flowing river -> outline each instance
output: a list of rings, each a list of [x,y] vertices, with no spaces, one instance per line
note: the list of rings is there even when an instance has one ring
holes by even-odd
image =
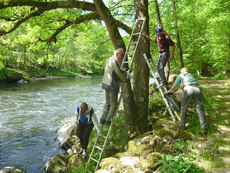
[[[102,77],[93,77],[91,78],[61,78],[41,80],[34,80],[28,83],[0,84],[0,169],[7,166],[19,168],[31,173],[43,173],[45,165],[50,158],[55,154],[59,154],[64,152],[60,147],[60,143],[58,140],[58,132],[65,123],[75,122],[75,118],[74,113],[77,106],[84,101],[93,106],[97,112],[102,110],[104,102],[104,90],[101,89],[101,85]]]

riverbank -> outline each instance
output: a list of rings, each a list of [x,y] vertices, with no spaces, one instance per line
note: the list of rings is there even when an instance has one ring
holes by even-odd
[[[45,70],[44,69],[36,72],[36,73],[33,71],[28,71],[18,70],[10,68],[5,68],[0,71],[0,81],[1,83],[6,82],[12,82],[25,81],[27,82],[33,80],[45,80],[59,78],[90,78],[93,76],[97,76],[97,75],[101,76],[103,74],[99,74],[87,73],[83,72],[83,73],[71,71],[65,71],[61,70],[59,71],[49,70],[45,72],[44,72]]]

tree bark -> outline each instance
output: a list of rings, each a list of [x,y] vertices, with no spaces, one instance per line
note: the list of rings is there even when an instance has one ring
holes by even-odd
[[[126,84],[126,87],[124,91],[123,98],[123,102],[125,118],[125,126],[126,134],[127,136],[132,137],[136,136],[136,134],[132,134],[136,131],[138,131],[138,129],[133,129],[134,122],[136,122],[134,117],[138,117],[138,115],[136,111],[136,107],[130,81],[129,80]],[[103,2],[104,1],[98,0],[94,0],[95,5],[100,15],[105,23],[111,39],[113,43],[115,49],[119,48],[123,48],[125,51],[125,44],[118,30],[118,28],[115,21],[110,12]]]
[[[177,48],[179,59],[179,67],[180,69],[184,67],[183,56],[181,45],[180,40],[180,38],[177,25],[177,17],[176,8],[176,4],[175,0],[173,0],[173,5],[174,21],[174,27],[176,31]]]
[[[143,55],[145,53],[149,59],[150,55],[150,42],[146,39],[143,36],[142,39],[140,39],[135,58],[135,62],[134,83],[134,87],[133,89],[134,97],[138,115],[134,120],[135,125],[141,133],[145,132],[148,128],[147,124],[148,124],[147,120],[148,114],[149,90],[149,69]],[[149,35],[149,27],[148,22],[149,24],[148,7],[148,0],[138,1],[140,0],[136,0],[134,1],[135,11],[135,18],[137,19],[142,18],[146,18],[146,23],[144,27],[143,34],[144,35]],[[139,30],[141,29],[139,25],[135,25],[138,27],[135,29]]]

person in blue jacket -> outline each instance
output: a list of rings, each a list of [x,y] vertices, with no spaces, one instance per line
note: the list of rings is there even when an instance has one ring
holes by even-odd
[[[83,158],[87,156],[87,152],[86,152],[89,141],[89,137],[92,130],[93,130],[94,124],[96,128],[98,133],[100,133],[100,130],[97,118],[95,114],[94,110],[91,106],[84,102],[79,106],[77,107],[76,112],[76,126],[75,126],[78,131],[78,133],[80,140],[81,149],[77,154],[77,155],[82,154]]]
[[[164,93],[167,94],[171,92],[173,90],[180,84],[183,88],[183,93],[181,105],[181,120],[180,127],[181,129],[185,129],[186,119],[186,115],[188,106],[191,100],[194,99],[194,101],[200,124],[204,133],[206,134],[207,132],[207,125],[205,113],[203,106],[204,98],[198,82],[195,79],[191,73],[190,74],[188,68],[185,67],[180,70],[180,75],[178,75],[175,81],[169,90]]]

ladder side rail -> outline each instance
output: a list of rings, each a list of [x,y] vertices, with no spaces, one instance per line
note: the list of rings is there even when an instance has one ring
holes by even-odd
[[[96,172],[99,165],[99,163],[103,154],[103,152],[105,148],[107,143],[108,137],[110,135],[111,129],[113,123],[111,123],[111,124],[108,131],[104,142],[103,145],[102,149],[99,156],[98,161],[95,168],[95,172]]]
[[[92,158],[92,155],[95,150],[96,145],[98,141],[99,134],[98,134],[93,146],[93,148],[90,155],[88,162],[89,163],[92,159],[97,161],[97,164],[95,170],[96,171],[98,167],[100,161],[104,150],[106,146],[108,138],[111,132],[113,124],[113,122],[116,116],[119,109],[120,104],[123,94],[124,90],[126,86],[126,82],[125,81],[123,88],[122,88],[120,96],[118,100],[116,109],[114,113],[114,115],[112,119],[111,124],[107,133],[105,140],[103,144],[103,146],[100,153],[98,160]],[[139,35],[138,40],[136,43],[132,43],[134,46],[135,44],[135,49],[133,53],[132,59],[131,60],[130,69],[127,73],[126,78],[127,80],[129,77],[129,71],[131,71],[132,67],[133,59],[135,58],[133,58],[135,54],[139,41],[140,38],[144,27],[145,21],[145,17],[144,19],[139,19],[144,21],[143,22],[141,28],[141,32],[135,34],[135,35]],[[124,56],[126,58],[123,58],[120,68],[122,71],[123,65],[126,59],[128,60],[127,54],[129,53],[129,49],[131,44],[132,38],[134,34],[135,29],[135,25],[139,22],[136,22],[133,28],[129,42],[126,50]],[[89,169],[88,172],[90,172]]]
[[[118,100],[117,107],[114,114],[113,118],[111,122],[111,124],[108,131],[107,132],[106,138],[105,138],[102,149],[98,158],[97,163],[95,169],[95,173],[99,165],[99,163],[102,157],[103,152],[106,146],[108,138],[111,132],[113,124],[113,122],[119,109],[119,106],[122,98],[123,92],[121,92],[121,94]],[[94,144],[93,148],[91,152],[90,157],[88,162],[90,162],[91,159],[92,161],[92,155],[94,151],[98,140],[99,134],[98,134]],[[122,89],[122,91],[125,89],[126,85],[126,83],[125,83]]]
[[[151,61],[155,69],[155,71],[156,71],[158,76],[160,76],[155,63],[151,55],[150,54],[151,58]],[[176,111],[174,111],[174,113],[180,123],[180,117]],[[173,103],[177,108],[179,110],[180,109],[173,99],[170,98]],[[165,89],[164,87],[165,93],[167,91],[166,87]]]
[[[111,124],[107,133],[106,138],[103,145],[102,150],[99,157],[95,170],[95,173],[99,165],[99,163],[101,159],[102,155],[107,143],[108,138],[111,132],[113,124],[113,122],[119,109],[119,106],[122,98],[123,92],[121,92],[121,94],[118,100],[117,106],[112,120],[111,123]],[[123,90],[125,88],[126,84],[126,82],[123,87]]]
[[[131,68],[133,61],[136,50],[138,46],[141,35],[142,34],[146,19],[145,17],[144,19],[140,19],[140,20],[144,20],[143,21],[140,32],[136,35],[139,35],[138,38],[137,44],[135,45],[135,49],[131,59],[132,59],[130,65]],[[122,69],[124,64],[125,59],[126,59],[127,53],[129,50],[129,48],[131,44],[131,42],[133,38],[135,29],[135,25],[139,24],[137,23],[139,22],[136,22],[133,28],[129,42],[124,56],[125,58],[124,57],[122,62],[121,65]],[[128,57],[127,58],[128,60]]]
[[[150,54],[151,58],[151,61],[153,65],[153,67],[154,67],[156,72],[159,77],[160,77],[157,67],[151,55]]]
[[[175,123],[176,121],[170,106],[169,106],[168,102],[164,96],[164,94],[161,88],[160,87],[158,80],[155,78],[154,79],[157,85],[157,87],[160,92],[161,96],[163,99],[169,112],[171,116],[171,118]],[[143,54],[147,64],[153,76],[155,76],[155,75],[148,60],[146,56],[146,54]]]
[[[139,44],[140,39],[142,36],[142,34],[144,27],[146,19],[145,17],[143,20],[142,18],[143,21],[140,32],[139,33],[139,34],[136,46],[135,47],[134,54],[133,52],[132,59],[130,64],[130,68],[131,68],[133,63],[135,54],[138,46]]]
[[[95,173],[99,165],[99,163],[101,159],[102,155],[107,143],[108,138],[111,132],[113,124],[113,122],[116,116],[119,109],[119,107],[123,94],[123,92],[121,92],[120,96],[118,100],[117,106],[112,120],[111,123],[111,124],[107,133],[106,138],[103,145],[102,150],[99,157],[95,170]],[[126,83],[125,83],[122,89],[122,91],[124,90],[126,86]]]
[[[89,157],[88,163],[89,163],[92,157],[92,155],[95,149],[95,147],[98,141],[99,135],[98,133],[97,136],[92,149],[91,153]]]
[[[129,48],[131,44],[129,43],[131,43],[133,34],[135,30],[135,28],[136,22],[132,30],[130,40],[129,38],[129,42],[125,52],[124,57],[121,64],[121,67],[123,67],[124,61],[126,60],[126,56],[128,61],[127,53],[129,50]]]

